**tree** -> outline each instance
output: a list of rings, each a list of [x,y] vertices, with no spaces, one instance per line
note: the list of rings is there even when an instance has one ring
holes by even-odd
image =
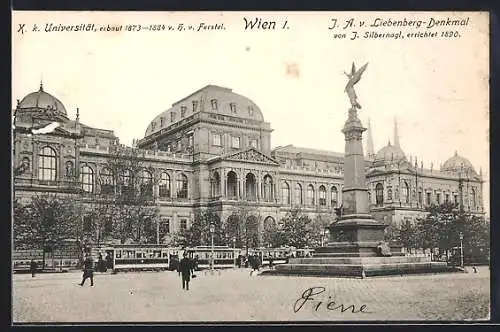
[[[295,209],[287,213],[285,217],[281,219],[281,228],[285,245],[293,246],[297,248],[303,248],[309,245],[311,241],[310,227],[311,219],[306,215],[302,214],[299,209]]]
[[[157,220],[159,211],[154,202],[154,184],[156,180],[154,170],[151,165],[146,165],[142,158],[140,150],[120,145],[113,148],[97,179],[100,186],[100,191],[91,204],[91,226],[86,229],[92,241],[99,244],[102,237],[119,239],[122,244],[128,241],[139,243],[154,243],[156,238],[156,229],[154,225]]]
[[[280,228],[274,219],[265,221],[264,222],[262,236],[264,246],[268,247],[272,247],[276,248],[284,245],[284,238]]]
[[[17,249],[43,249],[44,254],[43,261],[45,261],[45,252],[50,252],[56,249],[62,248],[70,239],[78,239],[78,232],[79,226],[77,218],[78,212],[78,207],[73,198],[69,197],[59,196],[53,194],[33,195],[30,202],[24,206],[16,201],[14,205],[14,222],[13,226],[14,236],[14,247]]]
[[[242,202],[235,206],[224,227],[224,232],[227,243],[231,243],[233,238],[237,239],[235,245],[238,247],[255,248],[259,247],[260,243],[259,234],[259,224],[260,216],[254,207],[244,202]]]
[[[174,244],[183,247],[191,247],[203,245],[204,246],[211,245],[211,241],[210,224],[213,223],[215,227],[214,236],[214,245],[227,245],[227,240],[225,239],[221,221],[217,213],[216,213],[211,209],[206,209],[197,212],[190,228],[182,229],[175,233],[174,238]]]
[[[332,223],[335,219],[333,215],[318,214],[311,222],[309,225],[309,236],[310,240],[309,247],[318,247],[323,246],[327,231],[328,228]]]

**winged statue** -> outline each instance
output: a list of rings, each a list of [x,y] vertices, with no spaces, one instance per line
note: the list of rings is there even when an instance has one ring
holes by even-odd
[[[345,92],[347,93],[351,103],[352,107],[355,109],[359,108],[360,109],[362,108],[358,101],[357,100],[357,96],[353,86],[359,82],[364,71],[366,70],[368,63],[367,63],[360,68],[360,69],[356,71],[356,68],[354,62],[353,62],[351,70],[351,73],[348,73],[344,72],[348,78],[349,79],[345,88]]]

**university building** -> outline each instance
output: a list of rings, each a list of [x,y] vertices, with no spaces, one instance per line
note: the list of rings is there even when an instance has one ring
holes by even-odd
[[[159,210],[159,221],[162,231],[160,242],[182,228],[189,228],[197,210],[211,207],[225,223],[239,206],[247,206],[251,212],[247,218],[253,218],[261,230],[267,222],[276,222],[290,210],[296,208],[311,216],[324,215],[334,218],[334,208],[342,205],[343,169],[343,152],[336,152],[297,147],[293,145],[271,148],[271,124],[265,121],[263,112],[253,101],[226,88],[209,85],[174,103],[168,109],[155,116],[147,127],[143,138],[134,141],[132,149],[137,149],[144,165],[149,167],[138,174],[145,183],[151,183],[154,201]],[[90,127],[80,122],[78,111],[75,119],[70,119],[62,101],[48,93],[41,84],[39,89],[18,100],[14,113],[15,117],[13,168],[23,167],[24,173],[14,176],[14,197],[22,201],[37,193],[53,192],[85,200],[97,199],[102,192],[109,189],[109,170],[105,166],[113,147],[120,144],[112,130]],[[367,182],[372,213],[375,219],[391,224],[411,221],[423,213],[426,207],[448,201],[462,204],[465,210],[483,214],[482,174],[477,172],[469,160],[451,151],[442,151],[452,156],[438,168],[425,168],[415,160],[409,159],[401,148],[395,122],[394,140],[375,153],[373,144],[371,128],[365,133]],[[52,132],[43,134],[32,134],[31,130],[55,121],[62,124]]]

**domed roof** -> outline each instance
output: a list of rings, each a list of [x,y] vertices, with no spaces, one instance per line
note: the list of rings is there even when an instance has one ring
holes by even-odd
[[[48,93],[43,90],[43,86],[41,83],[38,91],[30,93],[27,95],[18,103],[17,108],[20,109],[31,109],[35,108],[42,109],[51,109],[60,113],[66,116],[67,114],[66,110],[64,106],[60,100]]]
[[[172,105],[172,107],[156,116],[147,127],[145,135],[146,137],[192,115],[203,111],[221,115],[231,116],[236,118],[252,120],[260,122],[264,121],[262,113],[257,105],[252,101],[246,97],[235,93],[230,89],[213,85],[208,85],[203,88],[195,92]]]
[[[441,170],[444,171],[455,171],[466,170],[470,170],[475,172],[474,168],[472,164],[469,160],[462,156],[458,155],[457,151],[455,151],[455,155],[450,158],[442,165]]]
[[[390,141],[387,146],[384,147],[378,151],[375,157],[375,161],[390,161],[395,160],[393,161],[402,160],[406,160],[406,157],[402,149],[398,146],[391,145]]]

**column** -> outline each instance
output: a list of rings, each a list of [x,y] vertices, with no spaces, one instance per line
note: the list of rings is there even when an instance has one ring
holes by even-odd
[[[260,170],[259,170],[257,174],[256,185],[257,186],[256,191],[256,195],[257,201],[259,201],[261,200],[262,188],[262,183],[261,178],[262,174]]]

